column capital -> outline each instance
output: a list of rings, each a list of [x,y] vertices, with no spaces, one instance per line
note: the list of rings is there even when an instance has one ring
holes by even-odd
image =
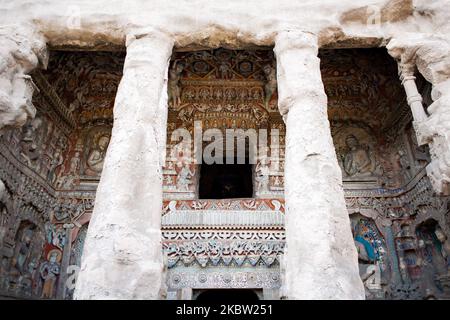
[[[315,51],[317,56],[318,48],[318,36],[315,34],[310,32],[297,30],[286,30],[278,33],[275,38],[275,45],[274,50],[277,55],[281,54],[285,51],[290,50],[309,49]]]
[[[159,41],[164,41],[172,44],[173,46],[174,41],[173,37],[169,34],[168,33],[155,28],[144,28],[146,29],[141,29],[131,30],[126,36],[126,46],[127,48],[131,46],[136,40],[140,40],[142,39],[149,40],[153,39]]]
[[[144,29],[146,30],[138,29],[140,30],[135,30],[127,34],[126,39],[126,43],[127,51],[124,65],[124,69],[140,68],[153,65],[154,68],[159,69],[159,66],[153,64],[164,62],[164,66],[171,56],[174,44],[174,39],[168,34],[156,29]]]
[[[404,64],[414,64],[416,59],[416,54],[419,47],[418,43],[423,43],[422,35],[418,36],[417,35],[407,34],[407,36],[401,39],[397,38],[392,38],[386,46],[389,55],[393,57],[395,60]]]
[[[311,101],[314,101],[326,104],[327,99],[321,78],[320,67],[320,61],[318,57],[318,38],[314,33],[299,31],[283,31],[278,34],[275,40],[275,46],[274,51],[276,56],[277,66],[278,102],[278,108],[281,114],[284,118],[292,108],[304,106]]]
[[[414,80],[416,79],[414,75],[415,69],[415,65],[414,63],[410,61],[406,62],[398,61],[398,75],[403,85],[405,81],[410,80]]]

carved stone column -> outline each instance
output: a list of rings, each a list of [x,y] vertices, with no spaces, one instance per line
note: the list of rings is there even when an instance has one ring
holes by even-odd
[[[364,299],[364,288],[359,275],[357,254],[351,232],[350,221],[346,207],[342,183],[342,176],[335,152],[327,114],[327,98],[321,78],[317,39],[315,35],[301,32],[283,32],[277,36],[274,49],[277,61],[278,100],[280,112],[284,117],[286,125],[285,190],[286,212],[286,249],[282,264],[285,270],[282,296],[288,299]]]
[[[168,66],[173,46],[173,40],[166,35],[157,32],[127,37],[127,52],[122,79],[119,86],[114,108],[114,124],[101,178],[97,192],[94,210],[87,234],[80,271],[75,290],[75,299],[160,299],[163,285],[163,261],[161,239],[162,177],[162,164],[164,160],[167,113],[167,78]]]
[[[415,128],[419,144],[423,144],[428,143],[430,152],[431,160],[426,169],[429,178],[434,189],[438,195],[450,195],[450,86],[450,41],[439,36],[408,34],[399,38],[393,38],[387,46],[388,51],[391,56],[404,64],[415,65],[424,78],[433,85],[431,96],[434,102],[428,107],[427,111],[429,115],[421,121],[415,118],[414,110],[411,106],[415,122]],[[417,109],[419,104],[416,103]]]
[[[410,107],[413,117],[413,125],[415,129],[417,140],[419,145],[423,145],[427,142],[425,138],[420,133],[418,129],[421,123],[427,120],[427,115],[424,109],[422,102],[422,97],[418,91],[415,81],[414,70],[415,66],[410,63],[406,63],[398,62],[399,74],[400,79],[405,90],[407,98],[407,102]]]

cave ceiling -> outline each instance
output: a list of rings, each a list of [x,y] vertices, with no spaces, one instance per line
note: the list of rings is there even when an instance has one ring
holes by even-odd
[[[322,77],[328,98],[328,110],[329,118],[332,123],[341,122],[363,123],[375,132],[381,132],[394,124],[400,110],[405,104],[405,96],[397,76],[396,64],[388,55],[384,49],[325,49],[320,51]],[[84,52],[52,51],[47,69],[41,72],[80,125],[93,120],[112,119],[112,109],[119,82],[122,74],[125,52]],[[178,53],[173,56],[185,56],[196,57],[193,62],[186,70],[192,80],[202,78],[213,70],[215,61],[211,57],[212,50],[205,50],[202,54]],[[273,54],[261,55],[261,52],[240,53],[244,62],[251,62],[259,66]],[[264,76],[261,72],[251,73],[250,71],[239,80],[264,81]],[[234,50],[222,50],[220,58],[224,58]],[[243,63],[241,68],[248,68],[249,63]],[[232,69],[233,73],[239,74],[239,69]]]

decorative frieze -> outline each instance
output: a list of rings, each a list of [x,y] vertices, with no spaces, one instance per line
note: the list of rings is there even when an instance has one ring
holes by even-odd
[[[261,229],[265,230],[280,229],[284,229],[284,201],[281,199],[250,199],[246,200],[204,200],[182,201],[178,200],[164,201],[163,208],[162,226],[163,230],[168,229],[216,229],[220,230],[233,229]]]
[[[272,242],[268,241],[254,242],[247,239],[240,241],[213,240],[207,241],[192,241],[180,243],[166,241],[162,244],[164,252],[167,256],[168,268],[176,267],[179,264],[189,265],[198,264],[204,268],[208,265],[216,267],[233,265],[240,266],[247,263],[253,266],[260,265],[264,265],[268,267],[275,263],[279,264],[280,257],[282,256],[284,248],[284,241]]]
[[[210,289],[213,288],[256,288],[279,289],[281,285],[280,273],[278,268],[268,268],[249,265],[241,267],[229,267],[218,270],[217,268],[185,267],[179,267],[168,271],[167,284],[170,289],[193,288],[197,289],[204,288]]]

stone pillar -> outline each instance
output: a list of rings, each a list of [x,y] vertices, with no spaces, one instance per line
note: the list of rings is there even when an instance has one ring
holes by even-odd
[[[427,142],[421,134],[418,129],[419,125],[428,119],[427,115],[424,109],[422,102],[422,97],[417,88],[415,81],[414,71],[415,67],[413,64],[407,63],[398,62],[399,76],[406,93],[407,102],[410,107],[413,117],[413,125],[415,129],[417,140],[419,145],[423,145]]]
[[[307,33],[285,31],[276,37],[274,49],[277,61],[278,101],[280,110],[286,124],[285,190],[286,212],[286,249],[282,263],[285,271],[283,278],[282,298],[291,299],[364,299],[364,288],[359,275],[357,254],[351,232],[350,221],[346,207],[342,183],[342,176],[335,152],[327,114],[327,98],[321,78],[317,39],[315,35]]]
[[[82,260],[81,268],[75,290],[75,299],[160,299],[164,285],[161,236],[162,180],[162,166],[165,155],[165,143],[167,115],[167,79],[168,67],[173,47],[173,40],[166,35],[158,32],[151,32],[143,35],[127,36],[127,52],[122,79],[119,86],[114,108],[114,124],[97,193],[93,215],[89,225]]]
[[[428,143],[431,158],[431,162],[426,167],[427,174],[435,192],[439,195],[446,196],[450,195],[450,86],[450,40],[434,35],[408,34],[408,33],[399,38],[394,38],[388,43],[387,48],[390,55],[395,59],[402,62],[404,64],[415,65],[424,78],[433,85],[431,96],[433,103],[427,108],[428,116],[424,120],[420,122],[415,119],[415,128],[419,144],[423,144]],[[412,108],[414,119],[415,117],[414,111]]]

